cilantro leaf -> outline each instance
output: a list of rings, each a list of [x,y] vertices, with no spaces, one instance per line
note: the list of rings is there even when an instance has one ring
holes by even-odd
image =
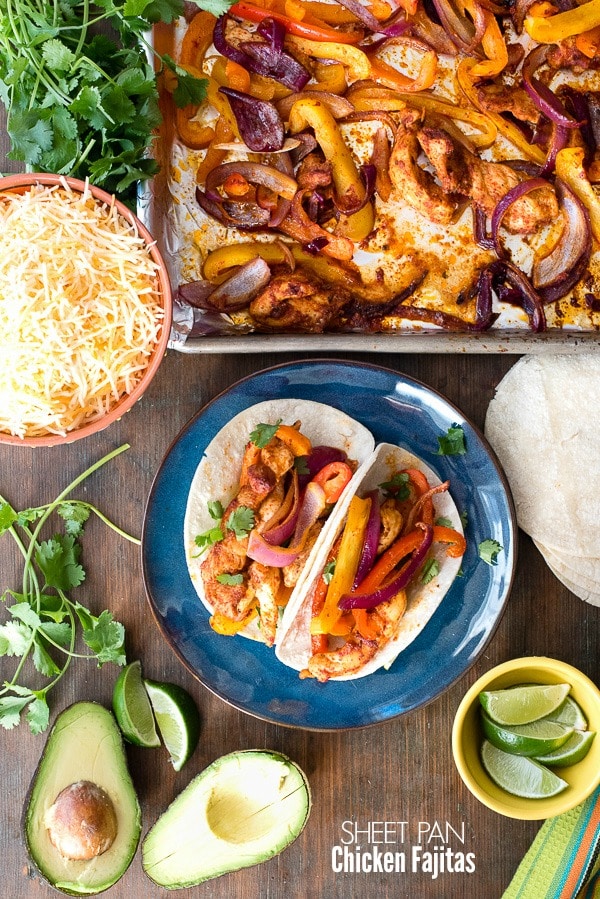
[[[334,559],[326,563],[323,570],[322,574],[322,578],[325,583],[328,584],[330,583],[333,577],[335,570],[336,564],[336,560]]]
[[[32,733],[37,734],[41,733],[47,729],[49,722],[49,707],[45,696],[38,695],[30,704],[26,717]]]
[[[434,558],[428,559],[423,567],[420,580],[424,584],[430,583],[439,574],[440,568],[438,560]]]
[[[243,577],[242,573],[233,575],[227,573],[224,573],[217,575],[216,580],[220,583],[224,585],[228,585],[235,586],[239,585],[243,583]]]
[[[238,506],[230,515],[226,523],[226,528],[234,532],[236,537],[242,538],[248,535],[254,526],[254,513],[252,509],[244,506]]]
[[[33,663],[36,670],[41,674],[49,678],[53,677],[59,674],[61,670],[50,654],[43,641],[39,637],[34,640],[33,659]]]
[[[195,545],[199,548],[200,552],[195,556],[197,557],[207,550],[211,546],[221,541],[224,535],[221,528],[217,526],[206,531],[198,535],[194,538]]]
[[[7,530],[14,525],[17,519],[17,514],[7,501],[0,504],[0,534]]]
[[[171,93],[176,106],[182,108],[188,105],[199,105],[205,100],[209,81],[205,78],[199,78],[179,66],[169,55],[163,54],[163,63],[177,76],[177,88]]]
[[[4,696],[0,698],[0,724],[4,729],[8,730],[12,729],[20,723],[20,716],[22,711],[32,698],[34,694],[30,693],[26,697]]]
[[[453,528],[453,523],[449,518],[445,517],[439,517],[434,523],[439,526],[444,527]]]
[[[58,515],[65,521],[67,533],[74,537],[78,537],[83,532],[83,526],[88,519],[90,514],[90,509],[82,503],[68,502],[59,506],[57,510]]]
[[[437,453],[439,455],[461,455],[466,453],[466,448],[464,431],[461,425],[455,424],[449,427],[445,435],[437,438],[439,446]]]
[[[218,17],[225,13],[229,9],[231,4],[230,0],[192,0],[196,5]]]
[[[489,565],[493,565],[497,564],[497,556],[504,548],[499,542],[493,539],[488,539],[478,544],[478,553],[480,558]]]
[[[96,655],[99,668],[102,664],[111,661],[123,666],[126,660],[124,648],[125,629],[121,623],[115,620],[109,610],[104,610],[98,618],[92,617],[91,626],[86,627],[83,632],[83,638],[86,644]]]
[[[283,419],[279,419],[275,424],[260,423],[250,432],[250,440],[258,447],[263,449],[275,435]]]
[[[306,475],[310,474],[310,470],[308,464],[308,456],[298,456],[294,458],[294,467],[298,475]]]
[[[36,557],[36,561],[44,575],[47,585],[66,591],[82,583],[85,578],[84,570],[78,563],[81,547],[71,535],[58,535],[40,544]]]
[[[4,625],[0,625],[0,656],[21,656],[26,653],[30,645],[32,639],[33,633],[32,629],[24,623],[17,621],[8,621]]]
[[[409,485],[410,483],[410,476],[405,472],[397,472],[387,481],[383,482],[378,486],[389,496],[400,501],[407,499],[410,495]]]
[[[222,518],[224,511],[223,506],[221,502],[217,500],[218,501],[209,501],[207,505],[209,516],[215,520],[219,520]]]

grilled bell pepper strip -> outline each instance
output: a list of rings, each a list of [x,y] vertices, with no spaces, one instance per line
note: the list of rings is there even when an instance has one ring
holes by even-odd
[[[451,557],[455,558],[459,558],[463,556],[466,550],[466,540],[463,534],[451,527],[437,524],[433,526],[433,542],[447,544],[446,554]]]
[[[579,51],[590,59],[592,59],[600,55],[600,24],[594,28],[580,34],[575,37],[575,46]]]
[[[484,18],[486,24],[481,43],[487,59],[476,63],[470,73],[477,78],[493,78],[505,69],[508,64],[508,52],[505,40],[494,14],[489,9],[481,8],[480,13]],[[471,0],[462,0],[465,8],[474,15],[474,5]]]
[[[566,11],[548,17],[526,16],[524,23],[524,28],[531,38],[539,43],[550,44],[559,42],[569,37],[574,36],[593,29],[600,25],[600,0],[589,0],[589,1]]]
[[[400,537],[382,554],[368,574],[353,592],[363,594],[369,593],[380,587],[388,576],[404,558],[412,553],[423,541],[423,532],[417,529]]]
[[[283,26],[288,34],[296,35],[318,41],[357,44],[362,40],[363,33],[358,31],[347,32],[339,31],[330,28],[325,24],[310,24],[305,22],[266,8],[249,3],[244,0],[240,0],[231,6],[228,12],[234,16],[254,22],[260,22],[268,18],[278,22]]]
[[[253,608],[242,620],[238,621],[231,619],[220,613],[214,613],[209,620],[209,624],[214,631],[222,635],[230,636],[234,636],[251,622],[257,615],[257,609]]]
[[[412,79],[385,62],[377,58],[375,54],[370,57],[372,77],[385,86],[400,91],[412,93],[428,89],[433,86],[436,78],[438,61],[436,52],[428,49],[423,56],[418,74]]]
[[[311,442],[309,438],[301,433],[298,429],[290,425],[280,425],[277,430],[275,436],[281,440],[293,453],[295,457],[308,455],[312,448]],[[327,490],[325,492],[327,499]]]
[[[354,496],[350,504],[346,523],[341,539],[334,572],[323,607],[319,615],[312,619],[310,627],[311,634],[330,634],[343,614],[337,605],[340,597],[351,590],[357,569],[370,510],[371,500]]]
[[[588,213],[593,234],[597,241],[600,241],[600,199],[595,192],[586,174],[584,166],[585,149],[581,147],[569,147],[559,151],[556,158],[555,168],[556,176],[563,181],[567,186],[584,205]]]
[[[219,149],[220,145],[232,140],[234,135],[229,123],[223,116],[219,116],[215,128],[214,136],[209,145],[203,160],[199,163],[196,174],[196,180],[198,184],[204,184],[206,178],[211,171],[223,162],[227,154],[226,150]]]
[[[344,65],[348,73],[349,82],[371,78],[371,63],[366,53],[357,47],[339,41],[335,42],[324,42],[318,39],[307,39],[295,36],[288,36],[286,43],[291,48],[295,48],[308,56],[318,59],[324,59],[336,61]]]
[[[317,99],[309,98],[302,98],[293,105],[289,115],[289,128],[292,133],[297,133],[307,127],[312,127],[325,157],[331,163],[332,177],[338,197],[342,200],[347,199],[362,201],[365,197],[365,188],[350,150],[346,144],[338,126],[327,106]],[[374,225],[374,212],[372,203],[368,202],[356,212],[348,215],[341,215],[335,232],[357,242],[370,235]]]
[[[212,34],[216,18],[211,13],[204,11],[199,11],[190,22],[183,36],[179,56],[179,65],[199,78],[206,77],[202,71],[205,55],[212,42]],[[177,108],[175,115],[176,130],[183,143],[192,149],[203,149],[209,144],[214,134],[214,130],[205,124],[195,121],[200,105],[191,104],[183,108]]]
[[[351,479],[353,474],[352,470],[348,464],[344,462],[331,462],[323,467],[313,479],[325,490],[326,501],[329,503],[335,503],[340,497],[343,491]]]
[[[525,157],[543,167],[546,160],[546,154],[540,148],[529,143],[519,128],[499,114],[484,109],[481,105],[475,89],[472,73],[473,66],[477,64],[472,58],[465,58],[459,64],[456,71],[456,79],[462,92],[472,105],[491,120],[497,128],[498,132],[521,151]]]

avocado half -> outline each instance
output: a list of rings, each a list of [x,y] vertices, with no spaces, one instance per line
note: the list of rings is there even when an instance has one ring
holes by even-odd
[[[191,781],[150,829],[142,844],[142,862],[144,870],[153,882],[168,889],[175,889],[192,886],[233,871],[258,864],[279,854],[300,835],[308,819],[311,806],[310,790],[307,778],[298,766],[280,753],[263,750],[236,751],[218,759]]]
[[[135,854],[141,833],[141,812],[134,786],[129,773],[122,737],[111,712],[95,702],[78,702],[69,707],[58,716],[48,738],[26,799],[23,820],[25,841],[31,859],[43,877],[53,887],[69,895],[92,895],[108,889],[124,874]],[[96,847],[102,853],[88,859],[64,857],[65,843],[55,837],[57,798],[75,792],[81,796],[82,788],[88,794],[99,794],[111,808],[109,817],[112,831],[104,845],[112,840],[109,848]],[[72,808],[66,813],[74,820]]]

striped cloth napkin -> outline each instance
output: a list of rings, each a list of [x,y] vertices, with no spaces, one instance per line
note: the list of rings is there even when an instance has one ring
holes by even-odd
[[[545,821],[520,865],[502,899],[600,899],[600,786],[590,797],[577,807],[558,816]]]

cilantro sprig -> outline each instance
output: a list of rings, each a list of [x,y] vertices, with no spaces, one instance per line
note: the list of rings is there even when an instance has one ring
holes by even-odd
[[[86,478],[129,447],[125,444],[106,455],[70,483],[52,503],[17,511],[0,495],[0,535],[11,534],[24,560],[21,591],[6,589],[2,595],[7,615],[5,622],[0,625],[0,655],[18,659],[11,680],[5,680],[0,690],[0,725],[9,730],[19,724],[23,711],[33,733],[43,732],[49,724],[48,694],[63,676],[74,658],[95,659],[99,667],[108,662],[125,665],[124,628],[107,609],[97,615],[67,595],[85,580],[85,571],[81,563],[81,536],[86,522],[92,513],[123,538],[139,545],[140,540],[123,531],[91,503],[67,498]],[[42,531],[54,514],[62,520],[64,531],[42,540]],[[31,666],[40,677],[31,674],[27,679],[43,680],[41,686],[23,682]],[[88,651],[82,653],[75,651],[79,632]]]
[[[158,102],[157,76],[149,56],[159,59],[159,72],[168,69],[176,74],[175,104],[182,106],[203,101],[207,81],[190,74],[167,55],[158,55],[146,37],[155,22],[170,23],[183,13],[184,0],[94,0],[93,4],[86,0],[5,0],[0,9],[0,98],[7,110],[7,129],[11,143],[10,158],[24,162],[35,171],[48,171],[84,178],[134,204],[137,184],[153,177],[158,168],[149,150],[161,118]],[[196,0],[198,6],[219,15],[228,9],[229,0]]]

